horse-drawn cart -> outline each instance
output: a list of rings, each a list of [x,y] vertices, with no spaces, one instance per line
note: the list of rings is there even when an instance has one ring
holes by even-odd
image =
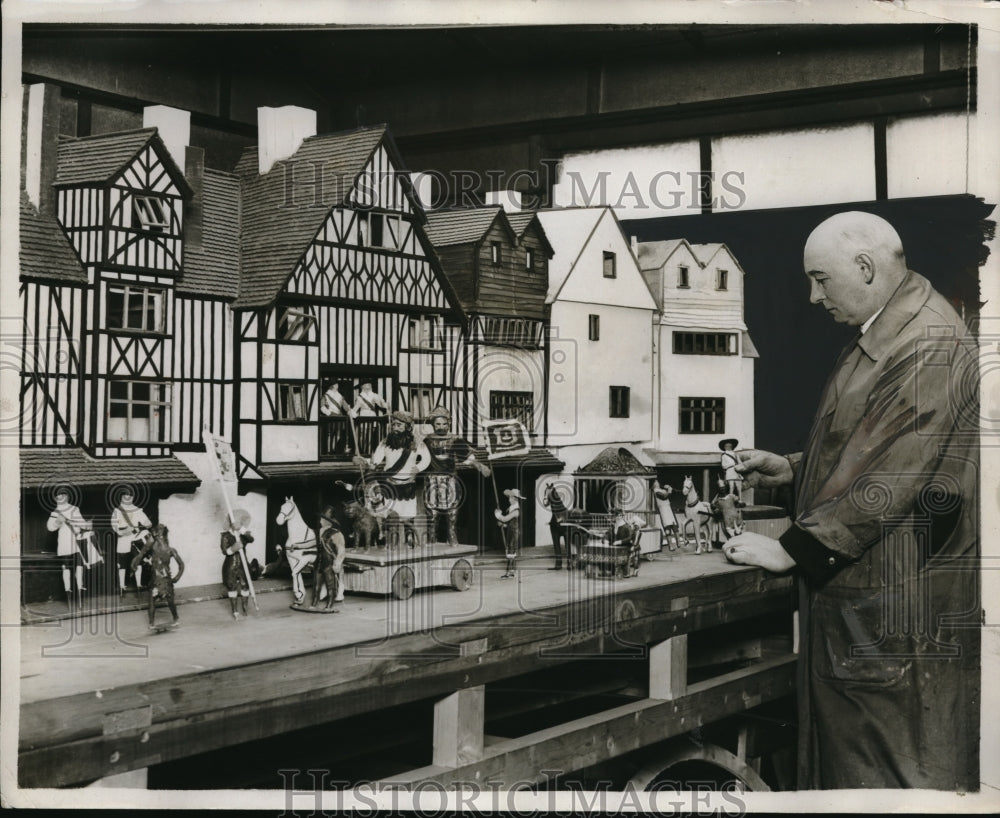
[[[566,522],[564,527],[570,552],[570,559],[590,577],[601,575],[616,575],[624,578],[638,575],[640,559],[642,554],[640,543],[642,528],[636,524],[622,523],[616,526],[598,528],[575,522]]]
[[[473,576],[473,555],[479,551],[476,546],[467,545],[429,544],[412,549],[404,547],[359,549],[348,550],[344,560],[343,582],[346,591],[391,594],[398,599],[405,600],[418,588],[449,585],[456,590],[463,591],[471,587]]]

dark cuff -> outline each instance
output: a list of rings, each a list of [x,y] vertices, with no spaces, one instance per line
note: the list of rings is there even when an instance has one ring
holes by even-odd
[[[797,525],[792,525],[779,539],[780,544],[796,563],[798,569],[809,579],[818,584],[824,583],[841,570],[848,560],[838,553],[829,549],[809,533]]]

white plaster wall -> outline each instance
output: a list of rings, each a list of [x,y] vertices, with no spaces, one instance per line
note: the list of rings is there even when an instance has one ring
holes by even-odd
[[[521,350],[507,347],[482,346],[472,348],[479,350],[479,363],[478,418],[490,419],[490,391],[509,391],[532,392],[535,412],[532,432],[541,435],[543,428],[544,390],[545,384],[544,351]]]
[[[963,193],[967,191],[966,160],[971,158],[970,167],[977,167],[974,149],[970,152],[967,137],[974,133],[976,114],[969,118],[967,135],[967,119],[964,113],[901,118],[888,123],[886,134],[887,168],[887,191],[890,198]]]
[[[223,557],[219,545],[220,534],[228,525],[227,512],[220,485],[207,453],[179,452],[175,455],[202,480],[201,486],[192,494],[174,494],[159,503],[160,522],[168,527],[170,543],[180,554],[185,564],[185,570],[177,587],[185,587],[217,583],[221,585],[221,568]],[[238,497],[235,483],[225,483],[232,507],[246,509],[251,517],[251,531],[256,541],[247,547],[247,560],[257,558],[263,565],[266,525],[266,496],[255,492]]]
[[[557,446],[650,440],[652,428],[652,312],[648,310],[557,301],[552,308],[552,326],[558,332],[559,350],[566,358],[557,363],[554,343],[549,395],[549,446]],[[609,418],[609,389],[611,385],[630,387],[630,418]],[[591,342],[588,337],[588,316],[592,313],[600,315],[600,340]]]
[[[665,451],[701,452],[715,456],[719,454],[718,441],[726,437],[738,437],[742,448],[753,440],[753,403],[752,360],[738,355],[676,355],[672,353],[672,332],[676,330],[688,331],[693,328],[660,325],[660,376],[661,380],[660,401],[656,448]],[[716,434],[680,434],[679,429],[679,399],[683,397],[723,397],[726,401],[725,432]]]
[[[261,428],[261,462],[314,461],[318,459],[318,434],[316,425],[266,425]]]

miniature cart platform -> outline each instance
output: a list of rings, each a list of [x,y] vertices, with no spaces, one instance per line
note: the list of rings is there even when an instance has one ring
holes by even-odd
[[[472,586],[473,557],[478,551],[477,546],[467,545],[428,544],[417,548],[400,547],[392,548],[349,549],[345,557],[343,578],[345,591],[391,594],[399,599],[408,599],[417,588],[449,585],[456,590],[463,591]]]
[[[608,529],[594,529],[567,522],[564,527],[568,535],[571,557],[577,565],[585,570],[586,576],[593,577],[599,574],[614,574],[624,578],[638,575],[641,550],[639,543],[642,529],[634,528],[632,537],[627,543],[615,544],[608,541]]]

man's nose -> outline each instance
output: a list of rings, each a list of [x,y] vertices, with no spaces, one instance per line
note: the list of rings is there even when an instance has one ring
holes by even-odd
[[[824,295],[820,286],[819,283],[814,280],[810,279],[810,291],[809,300],[811,304],[816,304],[823,300]]]

